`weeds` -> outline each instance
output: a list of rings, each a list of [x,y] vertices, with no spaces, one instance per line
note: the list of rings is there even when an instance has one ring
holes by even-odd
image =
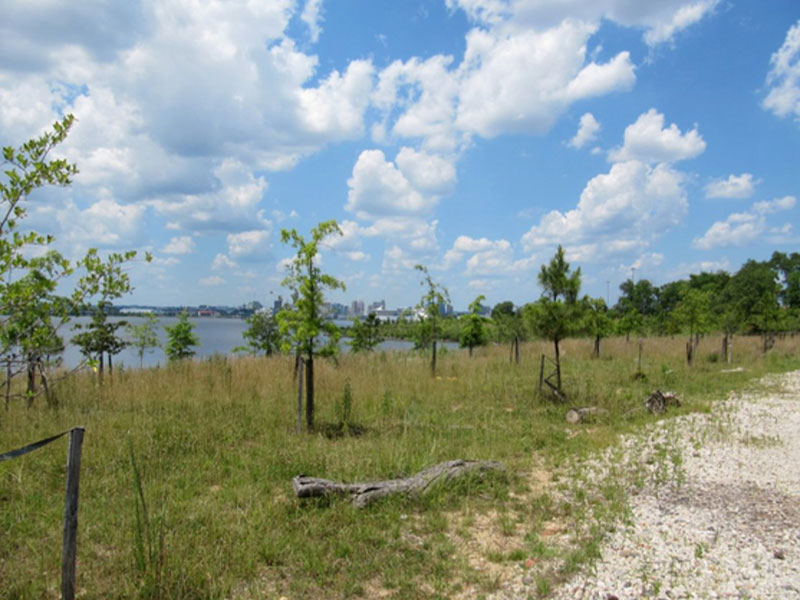
[[[684,402],[677,414],[700,410],[767,371],[798,368],[797,340],[786,339],[762,358],[758,341],[740,340],[735,358],[747,371],[722,374],[719,365],[701,359],[692,371],[685,367],[683,340],[664,340],[647,348],[646,382],[629,378],[638,347],[621,339],[605,340],[603,360],[591,360],[591,342],[570,339],[564,343],[563,381],[571,406],[595,405],[608,411],[608,417],[573,426],[564,423],[565,407],[537,397],[538,359],[549,344],[532,343],[522,346],[521,365],[508,365],[507,347],[489,347],[467,360],[465,351],[440,354],[439,379],[429,378],[427,356],[415,353],[343,355],[337,364],[321,361],[316,365],[318,422],[363,426],[363,435],[295,434],[296,394],[291,357],[219,359],[172,364],[160,369],[121,370],[101,396],[88,373],[66,379],[59,388],[59,408],[12,403],[0,426],[0,447],[14,448],[79,422],[87,429],[82,475],[78,580],[89,598],[177,598],[346,597],[378,590],[400,598],[449,597],[469,580],[497,586],[496,577],[480,578],[460,555],[462,548],[449,521],[452,510],[480,516],[492,510],[505,517],[490,524],[506,542],[501,565],[513,563],[524,554],[541,562],[562,561],[565,571],[541,573],[543,587],[553,585],[565,572],[591,564],[612,518],[625,518],[625,486],[631,476],[645,486],[654,476],[673,481],[683,469],[677,451],[665,442],[654,465],[622,465],[599,486],[578,475],[572,480],[570,467],[614,447],[620,435],[640,431],[655,419],[640,408],[644,398],[655,388],[675,390]],[[63,492],[63,455],[44,451],[0,466],[0,597],[47,597],[58,578]],[[469,480],[444,487],[422,500],[391,499],[359,512],[344,501],[302,502],[293,497],[290,478],[301,473],[350,482],[405,476],[437,462],[456,458],[505,461],[510,477]],[[534,468],[556,474],[551,483],[526,490],[519,480]],[[555,522],[574,543],[562,548],[541,530]],[[714,432],[695,436],[701,446],[713,438]],[[723,411],[719,419],[720,433],[727,427]],[[574,487],[569,503],[563,496]]]
[[[164,597],[165,593],[164,584],[165,551],[164,538],[164,520],[162,515],[153,521],[146,501],[141,473],[136,461],[132,439],[128,437],[130,463],[133,476],[135,518],[133,532],[133,545],[132,552],[134,560],[134,571],[140,583],[140,594],[145,597],[156,599]]]

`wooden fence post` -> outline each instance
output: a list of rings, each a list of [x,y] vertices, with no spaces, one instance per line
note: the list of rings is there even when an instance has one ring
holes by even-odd
[[[62,580],[61,584],[62,600],[74,600],[75,592],[75,581],[79,491],[81,450],[84,433],[84,427],[77,427],[70,430],[67,463],[67,472],[62,555]]]

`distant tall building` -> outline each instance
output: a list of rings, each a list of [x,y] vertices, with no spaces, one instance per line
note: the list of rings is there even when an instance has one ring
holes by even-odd
[[[351,304],[351,314],[354,316],[364,316],[364,302],[361,300],[354,300]]]
[[[368,308],[368,313],[377,313],[377,311],[382,311],[386,309],[385,300],[379,300],[381,301],[376,301],[370,304]]]
[[[274,301],[273,306],[273,315],[277,315],[281,310],[283,305],[282,298],[282,296],[280,296]]]

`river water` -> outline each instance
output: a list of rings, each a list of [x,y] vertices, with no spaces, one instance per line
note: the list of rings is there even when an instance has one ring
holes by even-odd
[[[229,318],[190,318],[190,322],[194,325],[194,332],[200,343],[195,349],[197,358],[208,357],[219,354],[226,355],[233,354],[234,348],[246,345],[242,334],[248,326],[244,320]],[[63,356],[64,367],[71,368],[77,366],[83,359],[79,349],[69,341],[79,332],[73,330],[75,324],[86,325],[91,322],[91,317],[75,317],[60,330],[66,346]],[[137,349],[128,346],[114,357],[114,366],[139,367],[139,359]],[[165,363],[166,359],[164,352],[160,347],[145,353],[142,362],[143,366],[150,367]],[[387,340],[378,345],[378,350],[391,351],[403,351],[413,348],[413,343],[405,340]],[[159,317],[157,330],[162,347],[166,344],[166,335],[165,326],[172,326],[178,321],[178,317]],[[110,321],[123,320],[133,325],[139,325],[146,320],[142,317],[109,317]],[[348,350],[347,341],[344,337],[341,343],[343,352]],[[125,330],[122,328],[117,331],[125,338]],[[456,344],[444,343],[450,348],[456,348]],[[350,325],[349,321],[336,323],[342,325]]]

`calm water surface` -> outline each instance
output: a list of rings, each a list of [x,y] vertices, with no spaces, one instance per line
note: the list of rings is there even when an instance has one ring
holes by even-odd
[[[245,320],[224,318],[189,318],[190,322],[194,325],[194,332],[200,343],[195,349],[197,358],[208,357],[218,354],[228,355],[233,353],[235,347],[246,345],[242,333],[247,327]],[[71,320],[61,331],[66,347],[63,357],[65,367],[70,368],[77,366],[83,359],[79,349],[70,342],[71,338],[79,332],[73,329],[75,324],[88,325],[91,321],[91,317],[78,317]],[[138,351],[134,348],[128,347],[114,357],[114,366],[139,367]],[[145,367],[155,366],[167,362],[164,352],[160,347],[145,353],[142,363]],[[378,346],[378,350],[410,350],[414,343],[401,340],[386,340]],[[166,343],[166,335],[165,326],[172,326],[178,321],[178,317],[160,317],[157,328],[162,348]],[[141,325],[146,318],[133,316],[131,317],[109,317],[110,322],[123,320],[133,325]],[[348,348],[345,337],[340,345],[345,352]],[[127,340],[125,329],[121,328],[119,332]],[[338,325],[349,325],[350,321],[340,321]],[[453,348],[458,346],[448,343],[447,346]]]

